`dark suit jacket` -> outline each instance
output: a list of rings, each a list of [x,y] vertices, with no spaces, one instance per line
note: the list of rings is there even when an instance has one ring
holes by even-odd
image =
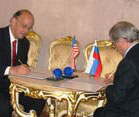
[[[9,81],[7,76],[4,76],[5,68],[6,70],[7,66],[11,66],[11,46],[10,42],[9,27],[4,27],[6,28],[0,28],[0,89],[7,88],[9,84]],[[18,48],[16,60],[16,65],[19,65],[20,64],[18,60],[20,59],[22,62],[26,64],[27,62],[27,56],[29,48],[29,41],[25,38],[23,39],[19,39],[18,42]]]
[[[114,80],[114,84],[107,87],[106,92],[106,94],[108,101],[105,108],[104,107],[106,117],[139,117],[139,43],[129,50],[129,51],[125,57],[119,64],[116,71]],[[112,111],[112,114],[109,114],[109,112],[111,113]]]

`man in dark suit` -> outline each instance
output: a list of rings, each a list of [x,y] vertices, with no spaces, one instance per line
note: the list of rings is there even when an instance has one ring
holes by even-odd
[[[10,21],[10,25],[4,28],[0,28],[0,107],[0,117],[11,117],[12,109],[10,102],[9,88],[10,84],[8,77],[9,74],[26,74],[30,73],[30,70],[28,66],[27,65],[27,58],[29,47],[29,42],[25,37],[26,35],[33,26],[34,24],[34,18],[31,12],[27,10],[18,10],[13,16]],[[37,113],[37,115],[40,115],[44,105],[45,100],[33,99],[31,98],[22,94],[19,94],[23,96],[20,96],[20,98],[19,103],[23,105],[26,112],[29,112],[30,109],[34,109]],[[14,41],[15,43],[13,47],[13,45]],[[18,61],[22,61],[23,65],[22,63]]]
[[[118,51],[123,55],[123,61],[122,59],[118,66],[114,76],[113,85],[109,85],[106,89],[106,92],[107,102],[105,106],[97,109],[96,110],[94,113],[94,117],[139,117],[139,41],[138,43],[139,37],[139,30],[132,24],[128,22],[124,21],[123,22],[119,22],[117,23],[111,28],[109,33],[110,37],[110,38]]]

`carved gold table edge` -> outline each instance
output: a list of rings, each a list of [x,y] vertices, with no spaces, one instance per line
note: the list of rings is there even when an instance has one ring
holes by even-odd
[[[98,99],[100,99],[104,97],[105,96],[105,92],[104,94],[103,91],[94,92],[93,94],[93,92],[77,91],[65,91],[67,92],[59,91],[50,91],[46,89],[47,90],[39,90],[34,88],[28,87],[23,86],[15,83],[12,80],[11,82],[10,89],[11,99],[11,103],[13,107],[13,108],[17,113],[18,114],[21,116],[26,117],[37,117],[36,112],[33,110],[32,110],[28,113],[26,113],[22,110],[20,109],[18,100],[20,91],[25,93],[25,95],[35,98],[41,98],[45,99],[50,98],[48,97],[54,98],[59,101],[66,100],[68,104],[67,116],[69,117],[73,117],[74,114],[76,114],[76,110],[80,102],[81,101],[85,101],[91,98]],[[51,109],[49,113],[50,117],[54,116],[54,111],[52,110]]]

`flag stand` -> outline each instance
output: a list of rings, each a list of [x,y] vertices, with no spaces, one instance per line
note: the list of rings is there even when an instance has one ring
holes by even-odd
[[[95,78],[95,76],[90,74],[89,73],[89,78]]]

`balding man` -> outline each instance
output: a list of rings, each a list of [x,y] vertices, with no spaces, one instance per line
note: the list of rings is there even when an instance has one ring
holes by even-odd
[[[2,28],[0,28],[0,106],[1,104],[0,111],[0,117],[11,117],[12,109],[10,102],[9,88],[10,84],[8,77],[9,74],[15,74],[13,75],[20,74],[26,74],[30,73],[30,70],[28,66],[27,65],[27,58],[29,47],[29,42],[25,37],[27,33],[31,30],[34,24],[34,17],[31,12],[25,9],[24,9],[16,12],[12,17],[10,21],[10,25],[6,27]],[[45,100],[33,99],[32,98],[22,95],[24,94],[20,94],[20,99],[19,103],[23,105],[26,112],[29,112],[30,109],[34,109],[37,113],[37,115],[40,115],[44,105]],[[23,64],[20,63],[19,60],[23,62]]]

